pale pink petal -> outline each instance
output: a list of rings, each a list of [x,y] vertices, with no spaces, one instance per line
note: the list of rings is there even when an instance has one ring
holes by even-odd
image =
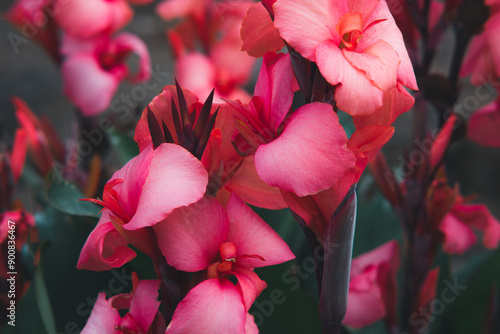
[[[67,32],[75,36],[82,38],[88,38],[102,32],[112,33],[120,29],[130,21],[133,15],[133,11],[125,0],[88,0],[84,1],[78,0],[66,0],[58,2],[55,18],[58,24]]]
[[[135,288],[133,297],[129,309],[129,313],[135,323],[143,333],[146,333],[151,325],[158,311],[160,305],[160,301],[157,301],[160,282],[159,280],[141,280],[136,288]]]
[[[218,43],[211,48],[210,56],[217,70],[217,82],[220,89],[223,92],[236,86],[241,85],[246,83],[250,77],[254,65],[256,60],[245,52],[238,49],[233,42],[224,40],[224,41]]]
[[[261,116],[270,127],[273,132],[281,125],[289,110],[293,101],[294,87],[294,78],[289,54],[279,54],[267,53],[264,57],[258,79],[255,88],[254,95],[259,97],[263,100],[262,114]]]
[[[268,12],[264,7],[261,2],[260,2],[250,7],[247,14],[243,20],[241,28],[241,38],[243,41],[241,48],[242,51],[246,51],[250,56],[257,57],[261,57],[268,52],[274,52],[276,53],[282,49],[285,45],[276,28]]]
[[[176,77],[180,85],[190,90],[203,101],[207,98],[210,93],[216,86],[216,74],[215,67],[211,59],[200,53],[190,53],[180,57],[175,64],[175,69]]]
[[[106,300],[105,293],[99,293],[98,297],[95,303],[91,314],[84,328],[81,332],[83,334],[111,333],[115,333],[115,327],[121,320],[118,310],[114,309]]]
[[[135,215],[123,228],[131,230],[153,225],[162,220],[176,208],[189,205],[201,199],[205,192],[208,181],[208,177],[207,172],[199,160],[182,147],[174,144],[164,143],[154,150],[148,174],[143,187]]]
[[[270,186],[261,180],[256,171],[254,161],[254,155],[246,157],[243,162],[234,175],[232,175],[230,181],[225,185],[225,189],[236,194],[243,200],[251,205],[263,208],[275,210],[283,209],[287,207],[286,203],[284,201],[279,188]]]
[[[341,16],[348,12],[348,5],[347,1],[314,0],[278,0],[273,6],[275,17],[274,23],[280,34],[290,45],[304,57],[312,61],[316,61],[316,56],[315,52],[318,45],[326,41],[331,41],[338,46],[340,43],[340,37],[335,27],[335,25]]]
[[[345,58],[341,50],[333,42],[329,41],[318,46],[317,51],[317,64],[322,74],[329,83],[333,85],[341,84],[336,88],[335,97],[338,107],[347,113],[353,116],[368,115],[372,114],[376,109],[382,106],[384,92],[373,84],[367,77],[365,72],[355,69]]]
[[[87,239],[83,247],[78,261],[77,268],[98,271],[103,271],[120,267],[131,260],[136,257],[136,252],[127,247],[129,243],[114,227],[109,218],[109,210],[104,210],[99,222]]]
[[[81,54],[73,55],[65,61],[62,66],[62,73],[64,84],[64,92],[82,112],[84,116],[88,117],[97,115],[108,108],[117,89],[121,78],[113,74],[102,69],[92,54]]]
[[[467,129],[469,138],[473,141],[481,145],[492,147],[500,147],[500,106],[496,100],[488,105],[475,112],[469,119]]]
[[[245,334],[246,315],[247,313],[243,304],[242,296],[240,290],[228,280],[223,278],[219,279],[215,278],[204,281],[193,288],[179,304],[175,311],[171,323],[167,326],[166,334],[204,333],[205,334]]]
[[[126,33],[119,33],[113,41],[118,49],[118,52],[124,52],[121,50],[125,49],[126,51],[135,53],[138,57],[139,61],[139,67],[137,72],[131,79],[134,83],[148,80],[150,78],[151,70],[151,62],[149,52],[145,43],[138,37],[132,34]]]
[[[237,249],[237,256],[246,255],[257,255],[265,259],[265,261],[253,258],[242,258],[237,260],[239,266],[245,266],[251,268],[267,266],[281,263],[292,259],[295,257],[287,245],[273,229],[235,195],[233,194],[230,198],[226,208],[230,226],[227,241],[233,242]]]
[[[396,86],[397,82],[397,73],[400,61],[398,55],[392,47],[384,41],[380,40],[366,48],[360,52],[352,52],[345,49],[342,50],[343,55],[349,62],[355,68],[366,73],[368,79],[384,92]]]
[[[260,294],[267,286],[266,282],[262,281],[255,272],[247,268],[242,268],[238,266],[234,266],[231,272],[237,277],[238,281],[237,285],[241,290],[245,307],[247,311],[249,310],[255,300]]]
[[[205,269],[212,263],[216,261],[216,256],[219,251],[219,245],[227,240],[229,226],[228,219],[222,207],[215,199],[206,197],[198,202],[187,207],[183,207],[173,211],[165,220],[157,224],[154,228],[156,232],[161,250],[168,263],[178,269],[184,271],[193,272]]]
[[[446,215],[439,227],[439,228],[445,237],[443,244],[443,251],[450,254],[461,254],[473,246],[476,242],[476,237],[472,229],[452,214]]]
[[[287,121],[287,125],[280,136],[270,143],[259,146],[255,155],[255,163],[257,171],[262,180],[268,184],[287,191],[292,191],[299,196],[311,195],[330,187],[338,181],[346,171],[354,166],[355,158],[352,152],[346,147],[347,139],[344,131],[330,105],[323,103],[312,103],[301,107],[291,115]]]

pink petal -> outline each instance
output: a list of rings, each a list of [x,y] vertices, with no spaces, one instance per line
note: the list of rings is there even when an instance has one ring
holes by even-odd
[[[316,61],[316,56],[315,52],[318,45],[324,42],[332,40],[334,44],[340,45],[340,37],[335,27],[335,25],[341,16],[349,11],[347,1],[341,1],[319,0],[314,1],[292,0],[278,0],[273,6],[275,17],[274,23],[280,34],[290,45],[304,57],[312,61]]]
[[[246,319],[245,330],[245,334],[258,334],[259,332],[259,330],[256,324],[253,316],[249,313],[247,313]]]
[[[99,293],[97,300],[94,305],[92,312],[84,328],[81,332],[83,334],[110,333],[114,333],[115,327],[121,320],[118,310],[112,308],[110,304],[106,300],[105,293]]]
[[[254,95],[259,97],[263,100],[262,114],[261,116],[270,127],[272,131],[276,131],[283,121],[289,111],[293,101],[294,87],[294,78],[289,54],[277,54],[268,53],[264,57],[258,79],[255,88]]]
[[[247,268],[242,268],[236,265],[231,272],[237,277],[238,281],[238,286],[241,290],[245,307],[247,311],[249,310],[255,300],[260,294],[267,286],[266,282],[262,281],[255,272]]]
[[[272,186],[276,186],[283,190],[292,191],[299,196],[311,195],[330,187],[338,181],[346,171],[354,166],[355,158],[351,151],[346,148],[347,139],[346,135],[330,105],[323,103],[312,103],[301,107],[291,115],[287,121],[287,125],[280,136],[270,143],[259,146],[255,155],[255,163],[257,172],[263,181]]]
[[[245,52],[241,51],[232,40],[226,39],[218,43],[211,48],[210,56],[217,70],[217,80],[219,88],[223,93],[239,85],[245,84],[249,79],[253,69],[256,59],[250,56]],[[238,44],[240,43],[240,39],[238,37]]]
[[[398,55],[392,47],[384,41],[380,40],[367,47],[362,52],[352,52],[345,49],[342,50],[343,55],[351,64],[355,68],[366,73],[368,79],[384,92],[396,86],[397,82],[397,73],[400,61]]]
[[[227,279],[211,279],[204,281],[193,288],[179,304],[174,313],[173,318],[166,331],[166,334],[200,333],[213,334],[245,334],[246,315],[247,313],[243,304],[242,296],[240,290]]]
[[[453,206],[452,212],[459,220],[469,226],[473,226],[483,233],[483,243],[485,247],[493,249],[498,247],[500,240],[500,223],[491,213],[485,205],[481,204],[461,204]]]
[[[384,93],[381,89],[376,86],[367,78],[366,73],[353,67],[346,59],[343,53],[334,42],[328,41],[318,46],[316,60],[321,73],[330,84],[335,85],[341,84],[336,88],[335,97],[338,107],[347,113],[353,116],[368,115],[372,114],[376,109],[382,106],[382,101]]]
[[[468,120],[468,137],[473,141],[481,145],[492,147],[500,147],[500,131],[497,130],[500,129],[500,106],[497,100],[475,112]]]
[[[205,269],[216,260],[216,256],[219,251],[219,245],[227,240],[229,226],[228,219],[222,207],[215,199],[206,197],[198,202],[187,207],[183,207],[174,211],[163,221],[154,226],[156,232],[160,248],[168,263],[179,270],[193,272]]]
[[[455,125],[457,119],[455,114],[451,114],[449,118],[447,119],[445,124],[441,130],[436,137],[432,145],[430,153],[430,162],[431,168],[435,167],[442,161],[444,153],[448,147],[449,143],[450,143],[451,137],[456,126]]]
[[[397,53],[401,62],[398,71],[397,80],[407,87],[411,89],[417,90],[418,88],[412,64],[409,58],[402,35],[395,22],[389,10],[385,1],[379,1],[369,18],[367,18],[363,32],[363,36],[359,41],[357,50],[363,50],[380,40],[387,42]],[[378,20],[384,20],[374,24],[371,23]]]
[[[67,32],[75,36],[82,38],[88,38],[104,31],[111,33],[120,29],[130,21],[134,13],[127,2],[122,0],[89,0],[85,1],[75,0],[67,0],[58,3],[57,11],[55,18],[59,25]]]
[[[434,0],[430,1],[429,15],[428,26],[428,32],[432,32],[439,22],[445,10],[445,3]]]
[[[476,242],[476,237],[472,229],[452,214],[450,213],[444,218],[439,227],[439,228],[445,237],[443,244],[443,251],[450,254],[461,254],[473,246]]]
[[[136,257],[136,252],[126,246],[130,243],[125,238],[118,233],[109,219],[109,210],[104,210],[98,224],[89,236],[82,249],[77,266],[77,268],[98,271],[103,271],[120,267],[131,260]]]
[[[62,64],[62,73],[64,84],[64,92],[82,112],[84,116],[88,117],[97,115],[108,108],[117,89],[121,78],[113,74],[102,69],[93,55],[81,53],[70,57]]]
[[[440,268],[436,267],[428,273],[422,285],[420,292],[418,304],[418,309],[425,308],[434,300],[436,296],[436,292],[439,275]]]
[[[27,134],[25,130],[21,128],[16,130],[14,140],[12,151],[10,158],[11,162],[11,166],[14,180],[17,182],[19,179],[23,171],[24,165],[26,159],[27,147]]]
[[[253,258],[244,258],[236,260],[239,266],[244,266],[251,268],[267,266],[277,264],[291,260],[295,257],[287,245],[273,229],[235,195],[233,194],[230,198],[226,208],[229,221],[229,234],[226,240],[233,242],[237,249],[237,256],[246,255],[257,255],[264,258],[265,261]]]
[[[364,275],[361,289],[350,283],[346,315],[343,321],[344,324],[358,329],[371,324],[376,321],[385,317],[386,312],[381,291],[377,283],[377,270],[373,268],[367,271]]]
[[[190,53],[180,57],[175,64],[175,69],[176,77],[180,85],[190,90],[203,101],[207,98],[210,93],[215,86],[216,74],[215,67],[211,59],[200,53]]]
[[[392,240],[376,248],[353,259],[351,267],[352,267],[352,272],[351,274],[355,276],[359,273],[365,268],[372,265],[375,266],[384,263],[388,263],[399,264],[399,247],[397,241]]]
[[[248,204],[259,207],[274,210],[285,209],[287,206],[283,199],[280,189],[268,185],[261,180],[256,171],[254,161],[254,156],[247,156],[241,165],[226,185],[225,189],[237,195]]]
[[[382,106],[374,111],[371,115],[365,116],[359,116],[353,117],[353,121],[357,129],[368,126],[375,125],[392,125],[398,116],[412,108],[415,100],[399,82],[397,86],[391,89],[384,94]]]
[[[179,146],[174,144],[164,143],[154,150],[152,159],[149,168],[149,172],[144,184],[139,200],[136,213],[129,222],[123,228],[133,230],[148,226],[151,226],[162,220],[175,209],[184,206],[191,204],[201,199],[205,192],[208,181],[208,176],[206,171],[201,162],[186,150]]]
[[[494,64],[494,68],[496,73],[500,73],[500,47],[498,41],[498,31],[500,31],[500,12],[492,13],[492,14],[486,23],[484,28],[488,41],[488,45],[491,51],[492,56]]]
[[[141,280],[135,290],[130,306],[129,313],[133,319],[135,324],[141,329],[143,333],[146,333],[151,325],[158,311],[160,305],[160,301],[157,301],[160,282],[159,280]]]
[[[251,6],[243,21],[241,28],[241,38],[243,41],[241,48],[242,51],[246,51],[250,56],[257,57],[262,57],[265,53],[270,52],[277,53],[285,46],[268,12],[260,2]]]
[[[137,55],[139,59],[139,68],[137,73],[131,79],[134,83],[148,80],[150,78],[151,70],[151,62],[149,52],[145,43],[138,37],[132,34],[128,33],[119,33],[113,41],[116,45],[119,51],[123,51],[119,49],[124,49]]]

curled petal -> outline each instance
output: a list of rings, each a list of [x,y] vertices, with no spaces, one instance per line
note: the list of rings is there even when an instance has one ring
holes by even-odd
[[[136,254],[133,250],[127,247],[128,241],[118,233],[109,219],[109,211],[105,209],[98,224],[89,236],[81,252],[77,266],[77,268],[98,271],[103,271],[121,267],[124,264],[135,258]]]
[[[118,310],[114,309],[106,299],[105,293],[100,293],[96,301],[91,314],[84,328],[81,333],[84,334],[107,333],[112,333],[115,331],[115,327],[121,320]]]
[[[139,61],[139,67],[138,71],[135,76],[132,77],[132,82],[139,82],[148,80],[150,78],[151,68],[151,62],[149,52],[144,42],[138,37],[132,34],[126,33],[122,33],[118,35],[113,41],[116,45],[119,51],[124,52],[132,52],[138,55]]]
[[[261,280],[255,272],[247,268],[235,267],[237,268],[233,268],[232,273],[237,277],[238,281],[238,286],[241,290],[245,307],[247,311],[249,310],[255,300],[260,294],[267,286],[265,282]]]

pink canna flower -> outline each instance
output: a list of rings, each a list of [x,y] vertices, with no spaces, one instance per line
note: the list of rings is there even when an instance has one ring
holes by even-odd
[[[293,259],[294,255],[283,240],[261,219],[234,194],[227,203],[226,212],[216,199],[207,197],[189,207],[177,209],[163,221],[154,227],[162,253],[169,264],[179,270],[190,272],[204,271],[207,278],[192,289],[179,304],[167,329],[167,333],[216,333],[220,332],[235,333],[253,333],[244,329],[256,326],[248,317],[247,313],[256,298],[266,286],[253,270],[254,268],[277,264]],[[235,276],[238,282],[235,286],[228,278]]]
[[[84,334],[107,334],[116,333],[125,334],[134,333],[138,334],[159,333],[156,329],[153,331],[152,324],[156,317],[162,317],[158,312],[160,303],[157,299],[160,280],[139,280],[136,274],[132,273],[133,289],[131,293],[117,295],[107,300],[104,292],[99,294],[87,323],[81,333]],[[119,312],[121,310],[129,310],[122,318]]]
[[[393,240],[388,242],[369,252],[357,257],[352,260],[347,310],[343,323],[347,325],[358,329],[371,324],[378,320],[386,318],[391,325],[397,325],[397,280],[396,276],[400,265],[399,254],[399,247],[397,242]]]
[[[88,0],[84,1],[76,0],[67,0],[63,1],[59,1],[55,15],[56,23],[66,32],[78,38],[84,39],[94,37],[103,33],[107,34],[111,34],[121,29],[132,19],[133,11],[126,0]]]
[[[275,17],[275,24],[281,36],[297,51],[304,57],[316,63],[321,73],[330,84],[336,86],[335,97],[338,107],[353,116],[369,115],[382,106],[384,94],[399,84],[412,89],[418,89],[412,66],[406,50],[402,36],[395,23],[384,0],[357,1],[349,0],[323,0],[314,2],[302,0],[278,0],[273,6]]]
[[[228,101],[235,109],[236,126],[239,132],[234,142],[241,152],[255,155],[255,164],[258,175],[266,184],[294,193],[299,196],[304,196],[317,193],[332,186],[341,178],[345,171],[354,166],[355,162],[354,154],[347,148],[347,138],[344,131],[330,105],[325,103],[308,104],[289,114],[296,83],[292,73],[289,54],[274,54],[268,53],[264,58],[252,101],[246,107],[239,103]]]
[[[108,108],[120,82],[128,78],[135,83],[148,80],[151,72],[150,56],[144,43],[136,36],[126,33],[121,33],[112,38],[107,35],[100,35],[92,39],[82,40],[66,35],[63,42],[62,51],[67,57],[62,66],[62,72],[64,83],[64,92],[82,112],[84,116],[88,117],[97,115]],[[125,60],[133,53],[139,55],[139,69],[137,73],[131,76]]]

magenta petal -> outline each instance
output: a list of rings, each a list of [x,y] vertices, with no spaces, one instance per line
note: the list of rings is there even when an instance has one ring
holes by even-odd
[[[224,210],[217,200],[212,198],[204,198],[198,202],[187,207],[183,207],[174,211],[163,221],[154,226],[155,231],[157,235],[160,248],[168,263],[178,269],[184,271],[193,272],[205,269],[214,262],[219,251],[219,245],[226,241],[228,234],[229,224]]]
[[[263,257],[265,261],[253,258],[247,258],[237,259],[239,265],[251,268],[267,266],[281,263],[296,258],[288,246],[270,226],[266,223],[252,210],[235,195],[233,194],[229,200],[226,209],[230,224],[229,233],[227,240],[232,242],[236,245],[237,251],[237,256],[246,255],[257,255]]]
[[[341,84],[336,88],[335,97],[338,107],[347,113],[353,116],[370,115],[378,108],[382,106],[384,92],[370,81],[367,77],[366,73],[353,67],[346,59],[339,47],[330,40],[318,46],[317,51],[317,63],[321,73],[330,84],[334,85]]]
[[[178,334],[192,333],[215,334],[245,334],[246,315],[247,313],[243,304],[242,296],[240,290],[228,280],[223,278],[219,279],[215,278],[204,281],[193,288],[179,304],[174,313],[173,318],[166,331],[166,334]]]
[[[263,181],[272,186],[276,186],[283,190],[291,191],[300,196],[312,195],[330,187],[338,181],[344,174],[348,170],[354,166],[355,160],[354,154],[346,147],[347,139],[344,131],[330,105],[323,103],[312,103],[304,106],[295,111],[287,120],[287,125],[280,136],[272,142],[259,146],[255,155],[255,163],[257,172]]]
[[[162,220],[176,208],[189,205],[199,200],[203,197],[208,181],[208,176],[207,172],[199,160],[182,147],[174,144],[164,143],[154,150],[152,159],[149,168],[149,172],[144,184],[139,200],[136,213],[129,223],[123,225],[125,229],[132,230],[153,225]]]
[[[69,57],[62,66],[62,74],[64,82],[64,92],[82,112],[84,116],[88,117],[97,115],[109,107],[111,100],[117,89],[120,79],[111,73],[102,69],[93,55],[82,53]]]
[[[233,268],[232,273],[237,277],[238,281],[238,286],[241,290],[245,307],[247,311],[249,310],[255,300],[260,294],[267,286],[266,282],[260,279],[257,274],[253,271],[247,268],[242,268],[237,266]]]
[[[157,301],[160,282],[159,280],[141,280],[135,290],[130,306],[129,313],[133,319],[135,324],[140,328],[143,333],[146,333],[151,325],[156,315],[160,305],[160,301]]]
[[[278,0],[273,6],[275,17],[275,25],[282,37],[304,57],[312,61],[316,61],[316,56],[315,51],[317,46],[323,42],[333,40],[337,45],[340,44],[340,37],[334,26],[341,16],[349,11],[347,1],[316,0],[314,1],[292,0]]]
[[[115,327],[121,320],[118,310],[112,308],[110,304],[106,300],[105,293],[99,293],[97,300],[94,305],[92,312],[84,328],[81,332],[81,334],[113,333],[115,332]]]
[[[105,210],[102,215],[98,224],[89,236],[81,252],[77,266],[77,268],[98,271],[104,271],[119,267],[133,259],[136,255],[135,251],[127,247],[128,241],[116,231],[109,218],[109,210]]]

